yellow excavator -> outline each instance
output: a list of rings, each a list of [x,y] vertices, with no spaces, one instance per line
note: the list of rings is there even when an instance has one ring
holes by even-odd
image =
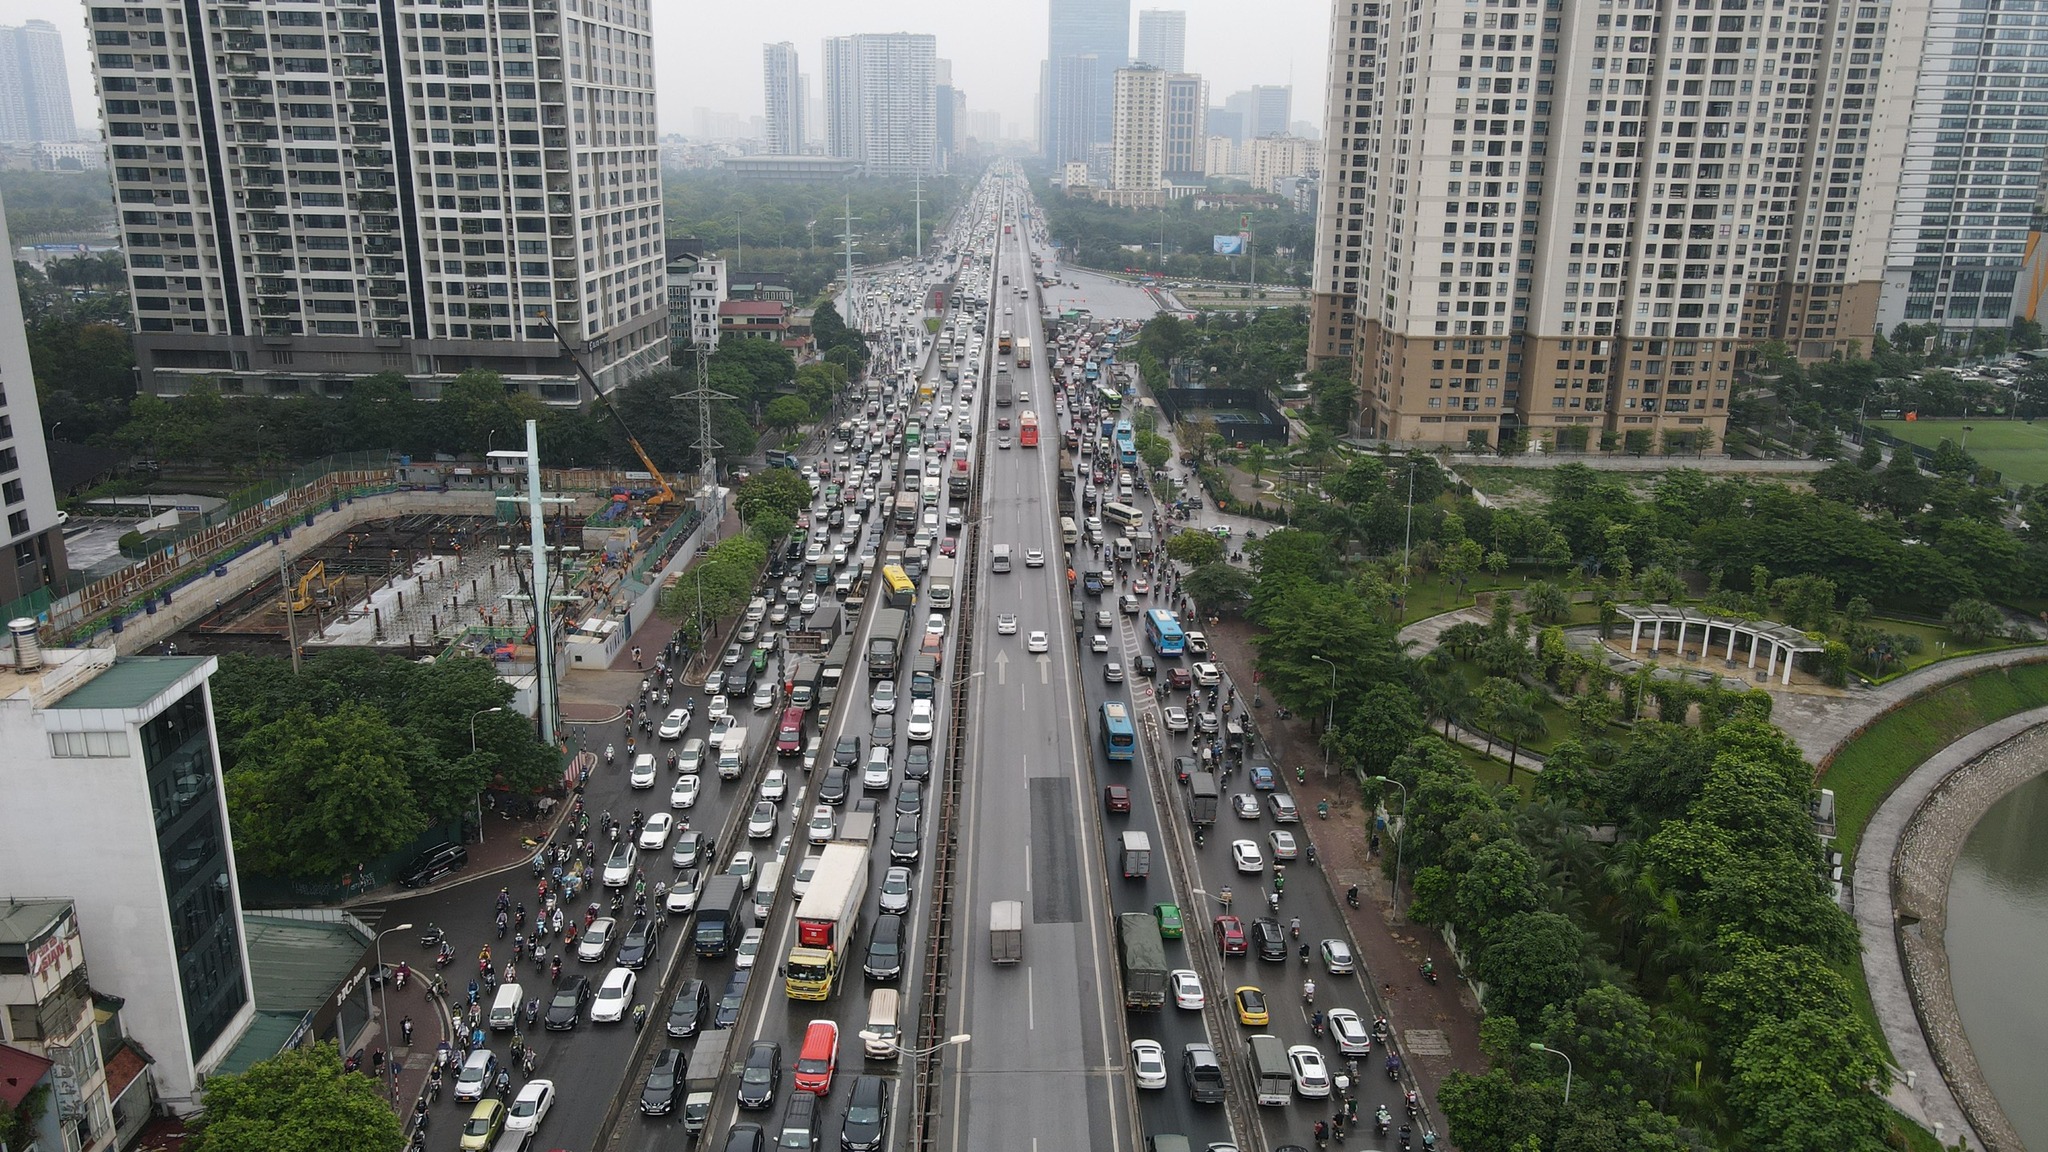
[[[608,396],[599,387],[579,356],[566,340],[549,315],[544,321],[562,349],[602,405],[618,423],[628,442],[653,480],[657,490],[644,502],[650,507],[673,503],[678,497],[660,469],[656,466]]]
[[[346,577],[339,575],[328,578],[323,561],[317,561],[302,575],[297,584],[295,593],[289,593],[279,604],[279,609],[297,613],[304,612],[317,604],[324,609],[331,608],[336,602],[336,591]]]

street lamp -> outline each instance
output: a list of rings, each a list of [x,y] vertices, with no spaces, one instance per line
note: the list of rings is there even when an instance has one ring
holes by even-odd
[[[928,1056],[951,1046],[963,1045],[971,1040],[971,1035],[965,1033],[953,1035],[944,1041],[931,1047],[923,1049],[905,1049],[901,1045],[877,1032],[864,1030],[856,1034],[865,1042],[885,1042],[897,1055],[912,1057]]]
[[[1559,1056],[1564,1059],[1567,1065],[1567,1077],[1564,1088],[1563,1101],[1564,1106],[1568,1107],[1572,1080],[1572,1062],[1568,1054],[1538,1042],[1530,1042],[1531,1050],[1545,1052]]]
[[[383,936],[393,932],[408,930],[414,927],[414,923],[406,922],[378,932],[374,942],[379,976],[378,982],[379,1010],[385,1032],[387,1049],[394,1047],[389,1042],[391,1024],[388,1013],[388,995],[386,989],[388,982],[381,956],[381,941]],[[398,1062],[394,1054],[387,1051],[385,1066],[387,1071],[388,1091],[392,1100],[396,1103],[396,1071]]]
[[[1311,659],[1328,664],[1331,668],[1331,692],[1326,712],[1326,722],[1323,740],[1323,777],[1326,783],[1329,775],[1330,759],[1329,743],[1332,733],[1334,721],[1334,704],[1337,691],[1337,677],[1338,669],[1334,662],[1319,655],[1311,654]]]
[[[1398,883],[1405,838],[1404,834],[1396,833],[1397,852],[1396,865],[1390,885],[1390,908],[1398,912]],[[1408,794],[1404,784],[1390,777],[1382,775],[1367,778],[1373,782],[1392,785],[1400,789],[1403,796],[1403,822],[1405,826],[1405,814],[1408,803]]]
[[[501,712],[505,710],[501,706],[479,710],[472,715],[470,722],[470,731],[473,757],[477,752],[476,721],[481,715]],[[482,793],[480,789],[476,802],[476,813],[479,831],[479,844],[484,843],[484,825],[481,809],[481,797]]]

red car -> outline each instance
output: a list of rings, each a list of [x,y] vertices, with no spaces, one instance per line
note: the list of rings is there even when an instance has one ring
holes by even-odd
[[[1104,789],[1104,798],[1107,812],[1128,814],[1131,810],[1131,801],[1129,787],[1122,785],[1107,785]]]
[[[998,426],[999,430],[1008,430],[1011,426],[1011,419],[1007,416],[999,416],[998,421]]]
[[[955,537],[947,536],[942,539],[939,546],[939,550],[942,555],[953,558],[957,553],[957,542]]]
[[[1192,683],[1191,671],[1184,667],[1175,667],[1168,670],[1168,687],[1175,690],[1186,690],[1190,688]]]
[[[1226,957],[1234,955],[1246,955],[1248,946],[1246,934],[1241,920],[1233,915],[1219,915],[1214,922],[1214,931],[1221,955]]]

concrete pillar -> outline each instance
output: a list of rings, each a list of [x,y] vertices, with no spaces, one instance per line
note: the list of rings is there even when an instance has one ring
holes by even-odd
[[[1632,623],[1632,631],[1630,652],[1633,653],[1637,651],[1639,645],[1641,630],[1641,621],[1637,620]]]
[[[1749,653],[1748,668],[1754,669],[1761,641],[1760,635],[1752,631],[1749,635],[1750,642],[1749,647]]]
[[[1738,633],[1737,627],[1732,624],[1729,626],[1728,641],[1726,652],[1726,659],[1732,662]]]
[[[1779,645],[1775,640],[1771,640],[1769,653],[1766,664],[1766,680],[1776,674],[1776,665],[1779,653]]]
[[[1653,654],[1661,650],[1661,640],[1663,624],[1662,618],[1654,621],[1654,627],[1652,648]]]
[[[1675,644],[1675,655],[1682,659],[1685,653],[1685,640],[1689,622],[1681,619],[1678,623],[1678,631]]]
[[[1783,673],[1780,684],[1789,685],[1789,681],[1790,675],[1793,669],[1793,661],[1796,654],[1788,651],[1785,659]]]

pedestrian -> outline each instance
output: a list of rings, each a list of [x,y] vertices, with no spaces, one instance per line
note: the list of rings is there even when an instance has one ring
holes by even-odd
[[[631,651],[636,664],[636,669],[642,667],[642,649],[636,644]]]
[[[372,1051],[371,1058],[371,1065],[374,1073],[381,1074],[385,1060],[385,1051],[380,1047]]]
[[[401,1020],[401,1030],[404,1042],[406,1046],[410,1047],[412,1043],[413,1031],[413,1023],[412,1018],[408,1015]]]

